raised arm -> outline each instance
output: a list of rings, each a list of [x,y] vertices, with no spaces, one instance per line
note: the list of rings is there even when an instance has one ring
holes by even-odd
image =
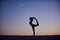
[[[39,26],[39,24],[36,18],[34,16],[33,19],[35,19],[37,23],[35,26]]]

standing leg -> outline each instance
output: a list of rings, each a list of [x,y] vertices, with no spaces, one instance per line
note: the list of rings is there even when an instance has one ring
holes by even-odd
[[[35,36],[35,27],[32,27],[33,32],[33,36]]]

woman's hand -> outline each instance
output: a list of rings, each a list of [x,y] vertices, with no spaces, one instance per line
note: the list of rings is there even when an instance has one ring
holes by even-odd
[[[36,19],[34,16],[33,19]]]

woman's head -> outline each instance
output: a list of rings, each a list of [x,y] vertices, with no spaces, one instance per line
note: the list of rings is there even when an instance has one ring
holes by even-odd
[[[30,20],[33,20],[33,17],[30,17]]]

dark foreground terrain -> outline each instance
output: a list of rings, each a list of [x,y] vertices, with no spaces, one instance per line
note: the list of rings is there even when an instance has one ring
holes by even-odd
[[[60,35],[56,35],[44,36],[34,36],[36,37],[32,36],[12,36],[4,35],[0,35],[0,40],[60,40]]]

